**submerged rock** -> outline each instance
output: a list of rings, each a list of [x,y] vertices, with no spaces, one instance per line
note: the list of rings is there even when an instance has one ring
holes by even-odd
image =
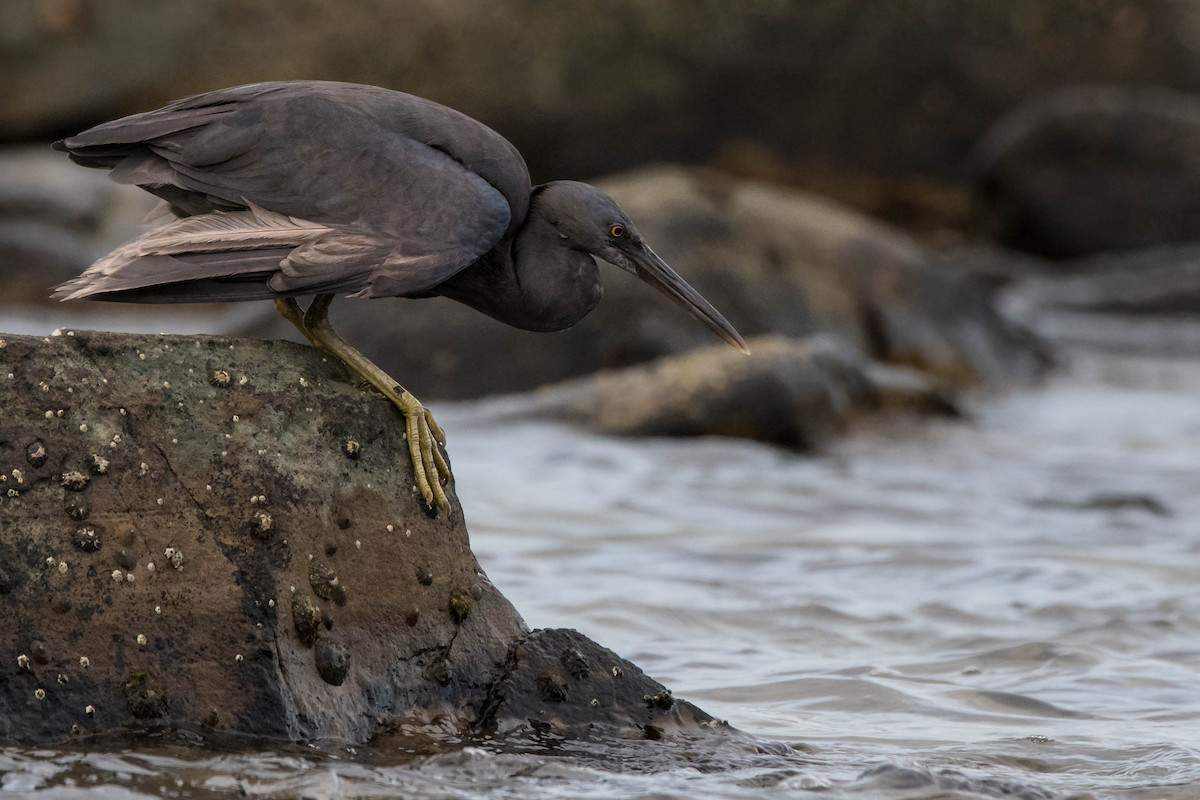
[[[0,336],[0,670],[0,742],[36,744],[168,726],[295,740],[327,738],[361,742],[382,730],[406,728],[466,736],[543,719],[546,699],[524,691],[539,642],[569,640],[584,661],[640,677],[607,688],[587,683],[574,661],[562,667],[563,695],[552,707],[563,728],[641,737],[647,728],[697,727],[711,718],[690,707],[645,709],[642,695],[665,691],[620,659],[572,633],[529,632],[512,606],[485,578],[470,550],[461,510],[431,519],[414,492],[398,416],[383,398],[353,388],[340,364],[328,363],[316,350],[284,342],[73,332],[45,338]],[[348,440],[359,443],[354,459],[345,453]]]
[[[618,371],[606,372],[551,387],[517,399],[512,413],[523,416],[543,416],[566,420],[609,434],[670,436],[713,435],[748,438],[805,450],[814,449],[844,430],[854,418],[880,410],[954,414],[958,412],[952,392],[932,384],[919,372],[870,364],[855,348],[826,336],[799,340],[776,336],[750,339],[752,358],[720,345]]]

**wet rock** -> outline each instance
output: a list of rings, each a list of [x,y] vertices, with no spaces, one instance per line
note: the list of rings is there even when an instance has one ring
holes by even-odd
[[[205,337],[141,336],[68,331],[48,338],[0,336],[0,474],[21,473],[23,488],[0,501],[0,652],[9,654],[9,673],[0,683],[0,742],[30,744],[61,742],[75,734],[118,737],[151,725],[272,739],[365,741],[380,730],[409,729],[437,735],[474,736],[496,706],[502,681],[524,685],[519,663],[529,633],[511,605],[495,591],[483,591],[451,484],[452,515],[428,519],[411,491],[411,474],[396,413],[381,397],[358,389],[312,348],[285,343]],[[62,483],[62,472],[96,452],[111,462],[78,493]],[[85,526],[108,532],[99,554],[73,543],[70,533]],[[271,536],[256,536],[245,524],[251,514],[269,509],[275,525]],[[218,355],[233,379],[226,388],[212,385],[206,363]],[[64,514],[64,504],[84,496],[91,509],[86,524]],[[36,438],[51,456],[41,469],[27,466],[28,446]],[[345,459],[341,445],[351,433],[368,445],[357,460]],[[338,521],[339,507],[354,510],[353,546]],[[528,716],[514,695],[503,707],[514,717]],[[47,397],[62,398],[63,413],[46,415]],[[436,575],[441,591],[421,585],[418,574]],[[638,684],[626,700],[632,708],[646,690]],[[570,644],[594,662],[582,637]],[[22,653],[30,669],[13,669]]]
[[[507,737],[599,736],[613,735],[625,738],[658,738],[680,730],[720,729],[725,725],[686,701],[675,700],[664,687],[649,678],[639,668],[573,630],[538,630],[529,634],[515,649],[507,676],[496,685],[496,693],[485,713],[482,728]],[[574,672],[563,664],[563,653],[595,665],[595,669]],[[648,704],[645,698],[668,698]]]
[[[298,592],[293,595],[291,608],[294,628],[300,642],[307,646],[311,646],[316,642],[322,622],[322,614],[320,609],[306,593]]]
[[[334,686],[341,686],[344,682],[350,668],[351,656],[347,648],[339,644],[324,639],[318,642],[314,652],[314,660],[317,671],[323,680],[327,683]]]
[[[1200,96],[1162,89],[1108,86],[1080,86],[1061,89],[1023,105],[998,122],[975,151],[982,188],[991,206],[1002,241],[1010,247],[1059,258],[1193,241],[1200,238]]]
[[[562,419],[605,433],[623,435],[682,436],[713,435],[748,438],[805,450],[815,449],[841,432],[855,419],[880,410],[949,414],[958,413],[953,392],[935,385],[915,372],[869,364],[853,347],[825,336],[799,340],[782,337],[760,337],[749,341],[753,355],[749,358],[725,346],[715,346],[619,371],[607,372],[555,386],[490,406],[494,413]]]
[[[431,681],[442,687],[446,687],[450,685],[452,681],[452,668],[448,660],[439,656],[431,661],[427,667],[424,675]]]
[[[167,714],[169,706],[168,700],[158,687],[158,682],[153,675],[146,673],[135,673],[124,686],[129,713],[135,718],[144,720],[162,717]]]

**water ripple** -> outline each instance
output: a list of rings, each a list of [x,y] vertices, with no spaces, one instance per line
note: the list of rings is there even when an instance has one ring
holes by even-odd
[[[299,748],[250,754],[177,743],[102,752],[0,750],[0,794],[6,797],[141,797],[706,798],[810,797],[883,800],[1076,797],[1103,800],[1181,800],[1200,796],[1200,548],[1195,521],[1200,518],[1200,368],[1193,364],[1084,364],[1036,391],[974,403],[969,421],[899,422],[863,427],[820,459],[745,442],[608,439],[547,423],[496,422],[485,406],[454,406],[437,412],[450,433],[456,474],[476,554],[494,581],[533,626],[574,627],[635,661],[676,692],[759,739],[715,751],[687,741],[655,749],[566,742],[551,753],[482,743],[449,749],[390,740],[351,752]]]

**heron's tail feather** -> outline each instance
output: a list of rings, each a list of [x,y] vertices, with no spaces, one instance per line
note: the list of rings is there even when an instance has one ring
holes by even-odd
[[[57,287],[53,297],[64,300],[92,297],[98,299],[168,302],[178,295],[181,301],[197,302],[197,282],[224,282],[229,286],[214,299],[247,299],[277,296],[266,284],[291,252],[331,232],[331,228],[262,209],[251,204],[247,211],[213,213],[178,219],[151,230],[99,260],[78,277]]]

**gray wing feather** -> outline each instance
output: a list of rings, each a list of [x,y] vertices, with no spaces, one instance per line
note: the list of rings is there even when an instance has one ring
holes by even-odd
[[[253,85],[187,98],[158,110],[101,125],[56,145],[82,165],[111,168],[114,180],[141,186],[165,199],[176,215],[213,220],[188,229],[174,222],[133,242],[145,251],[121,249],[91,268],[93,291],[79,284],[88,274],[62,287],[57,296],[91,296],[144,289],[155,284],[229,279],[232,299],[261,297],[265,288],[248,280],[251,275],[264,281],[267,296],[332,291],[379,297],[423,293],[468,266],[498,243],[526,212],[529,176],[517,152],[493,131],[456,112],[401,93],[346,84],[287,82]],[[291,246],[266,274],[263,250],[289,242]],[[429,142],[437,133],[464,146],[458,155]],[[281,220],[310,221],[312,236],[288,229]],[[183,237],[169,253],[162,244],[172,236]],[[253,220],[272,213],[277,218],[265,227]],[[467,162],[482,164],[483,174],[465,166]],[[240,252],[246,260],[244,269],[236,268]],[[135,268],[136,259],[154,259]]]

